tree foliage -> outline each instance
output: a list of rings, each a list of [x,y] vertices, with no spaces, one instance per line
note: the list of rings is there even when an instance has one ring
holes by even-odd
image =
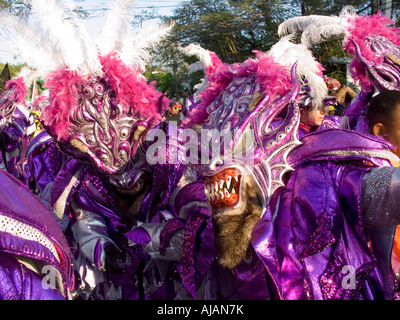
[[[277,37],[276,30],[280,22],[284,20],[282,17],[288,15],[289,8],[288,4],[272,0],[230,0],[193,0],[183,4],[180,8],[176,9],[172,18],[176,24],[174,30],[177,40],[184,45],[191,43],[197,43],[206,48],[218,54],[223,61],[230,62],[242,61],[251,55],[253,50],[264,50],[268,48],[277,41]]]
[[[385,1],[379,0],[189,0],[183,2],[175,9],[171,17],[159,16],[155,8],[151,8],[136,15],[136,27],[142,27],[146,20],[158,18],[166,22],[172,20],[175,24],[171,36],[160,44],[154,51],[153,57],[148,66],[145,75],[149,81],[155,81],[157,88],[171,98],[177,100],[186,98],[193,93],[193,87],[201,81],[202,73],[197,72],[189,76],[187,72],[189,65],[195,61],[196,57],[188,57],[179,52],[179,47],[194,43],[199,44],[204,48],[214,52],[225,62],[229,63],[240,62],[254,55],[254,50],[268,51],[278,40],[277,29],[281,22],[293,16],[317,14],[322,15],[339,15],[344,5],[352,5],[358,14],[370,14],[376,12]],[[340,38],[333,38],[313,48],[313,52],[316,58],[325,66],[327,75],[335,77],[344,83],[346,74],[346,65],[334,62],[332,58],[346,57],[346,53],[342,50]],[[17,15],[28,15],[30,11],[29,2],[24,0],[0,0],[0,10],[8,10]],[[400,0],[392,0],[392,17],[400,26]],[[81,7],[78,11],[82,18],[90,18],[89,12],[82,11]],[[79,3],[83,0],[74,0]]]
[[[277,28],[280,23],[290,17],[301,15],[339,15],[345,6],[352,5],[358,14],[370,14],[374,12],[374,2],[379,0],[246,0],[192,0],[185,3],[174,11],[172,18],[175,22],[174,35],[177,41],[183,44],[196,43],[209,50],[214,52],[225,62],[231,63],[243,61],[249,57],[254,56],[253,50],[267,51],[278,41]],[[326,67],[326,74],[336,78],[344,84],[346,80],[346,65],[341,62],[347,56],[341,45],[341,38],[335,37],[319,45],[315,46],[312,50],[315,57]],[[400,0],[392,0],[393,18],[399,20],[400,10]]]

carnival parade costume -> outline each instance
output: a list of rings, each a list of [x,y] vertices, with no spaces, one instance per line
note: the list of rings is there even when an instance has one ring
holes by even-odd
[[[0,125],[1,161],[1,168],[22,181],[25,179],[24,172],[25,159],[24,154],[29,141],[29,137],[35,129],[33,117],[28,110],[26,103],[26,97],[27,89],[23,78],[19,77],[8,81],[5,90],[0,99],[1,121]]]
[[[135,3],[131,1],[115,1],[102,32],[95,43],[87,35],[81,21],[69,7],[53,1],[32,1],[32,11],[38,19],[39,24],[30,26],[28,21],[20,20],[7,14],[2,14],[3,21],[26,33],[16,37],[15,47],[27,46],[20,54],[33,70],[25,78],[40,76],[45,78],[48,96],[39,98],[38,106],[45,131],[37,134],[28,147],[28,177],[33,189],[50,208],[72,247],[76,277],[75,297],[86,299],[168,299],[197,295],[194,291],[196,275],[192,271],[191,265],[196,249],[193,242],[199,232],[205,235],[198,238],[205,239],[213,236],[199,217],[209,214],[203,188],[191,182],[186,165],[182,164],[181,146],[177,138],[180,129],[164,121],[164,114],[168,110],[169,100],[142,76],[149,48],[167,34],[170,27],[154,28],[135,35],[130,22],[130,7]],[[164,157],[165,161],[150,163],[146,157],[152,135],[166,134],[166,144],[155,152],[156,160]],[[44,55],[50,59],[44,63],[39,57]],[[201,200],[200,206],[189,204],[196,201]]]
[[[209,64],[215,71],[208,76],[209,87],[199,94],[200,101],[189,115],[186,124],[200,123],[206,128],[218,128],[241,129],[227,150],[237,152],[242,130],[252,128],[255,132],[256,149],[265,151],[254,155],[255,166],[249,170],[241,161],[232,161],[232,154],[221,152],[222,156],[203,170],[205,188],[212,210],[212,222],[216,236],[217,263],[233,270],[234,274],[217,284],[222,275],[209,279],[215,296],[221,295],[226,298],[249,297],[291,299],[394,299],[395,281],[390,259],[395,225],[399,224],[397,201],[398,171],[390,165],[399,159],[390,151],[393,146],[381,138],[342,129],[328,129],[303,136],[301,143],[296,142],[296,131],[298,124],[298,104],[305,103],[301,88],[316,87],[311,81],[302,86],[292,77],[293,87],[285,90],[284,81],[277,78],[278,71],[272,76],[261,79],[262,59],[249,75],[245,73],[250,70],[238,65],[228,67]],[[346,21],[346,45],[364,48],[370,54],[369,43],[374,49],[377,42],[369,41],[369,37],[383,41],[377,53],[386,52],[382,56],[378,54],[373,65],[360,58],[360,50],[354,59],[358,76],[373,89],[397,88],[399,74],[397,53],[398,30],[387,26],[388,21],[379,15],[368,18],[353,15],[339,18],[342,23]],[[326,30],[337,30],[338,20],[311,16],[290,19],[280,27],[284,30],[304,30],[302,39],[322,38]],[[271,92],[261,90],[256,86],[279,84],[281,93],[271,97]],[[351,286],[343,285],[346,268],[352,268],[355,277]],[[229,288],[228,283],[239,285],[242,280],[252,284],[251,290]],[[257,258],[264,264],[264,272],[255,272],[249,265],[257,265]],[[357,23],[370,25],[361,29],[365,33],[357,38]],[[228,235],[233,233],[242,240],[240,244],[232,242]],[[248,271],[244,278],[239,270],[246,262]],[[283,119],[275,126],[279,113],[286,108]],[[358,119],[363,115],[355,112],[347,123]],[[228,246],[239,248],[245,243],[241,253],[229,250]],[[355,105],[349,105],[349,112],[354,111]],[[252,212],[247,210],[253,203]],[[388,76],[379,76],[379,71]],[[284,49],[278,57],[284,56]],[[237,260],[231,261],[236,254]],[[233,177],[237,182],[231,183]],[[383,63],[383,58],[389,65]]]
[[[352,142],[348,141],[341,147],[349,132],[343,130],[322,132],[318,135],[311,135],[302,141],[304,145],[291,155],[296,163],[301,149],[306,150],[307,143],[315,149],[313,153],[302,155],[304,164],[296,168],[287,187],[296,179],[296,175],[303,173],[312,178],[318,170],[326,171],[325,176],[333,177],[332,181],[342,181],[334,187],[339,191],[339,199],[349,199],[350,189],[341,194],[345,188],[355,187],[353,197],[340,204],[340,210],[320,207],[317,211],[326,213],[318,217],[315,232],[309,230],[310,240],[298,242],[311,245],[311,240],[320,237],[325,238],[325,245],[313,252],[324,253],[325,248],[332,251],[332,256],[325,263],[325,270],[321,270],[322,263],[313,257],[308,259],[307,246],[299,251],[297,261],[304,263],[303,268],[311,272],[300,271],[303,277],[308,274],[310,278],[319,278],[319,289],[316,281],[308,281],[313,284],[310,291],[305,284],[301,290],[301,280],[297,277],[297,287],[304,297],[310,293],[317,294],[317,298],[349,299],[393,299],[395,286],[394,275],[391,265],[391,252],[395,227],[398,223],[395,205],[388,205],[396,201],[397,170],[390,166],[398,161],[388,152],[395,147],[381,138],[368,135],[365,113],[369,100],[375,92],[399,88],[399,30],[393,27],[393,21],[378,14],[370,17],[345,14],[339,17],[328,17],[311,16],[305,19],[301,17],[290,19],[280,26],[280,32],[302,30],[302,42],[307,45],[319,42],[333,34],[341,34],[345,36],[343,46],[354,57],[350,68],[353,78],[361,85],[361,91],[347,108],[341,123],[342,128],[355,130],[361,134],[351,133]],[[335,236],[335,218],[338,211],[344,218],[344,227],[348,221],[357,232],[347,234],[348,239],[357,234],[358,241],[364,249],[349,249],[359,254],[356,258],[351,256],[348,262],[343,258],[340,246],[331,248],[341,237]],[[282,208],[283,214],[278,214],[277,218],[288,219],[289,214],[296,217],[312,212],[317,208],[317,204],[305,206],[309,201],[310,192],[317,192],[314,188],[307,191],[293,187],[284,195],[290,197],[285,200],[291,203],[291,211]],[[354,267],[361,280],[350,290],[344,290],[340,282],[343,278],[342,270],[347,264]],[[342,164],[334,169],[329,162],[338,160],[349,159],[345,170]],[[335,145],[327,146],[332,134],[337,138]],[[333,194],[328,183],[324,187],[327,195]],[[330,200],[326,202],[328,206],[338,202]],[[288,262],[294,256],[287,251]],[[349,167],[357,163],[350,175]],[[298,204],[294,204],[296,198],[303,200]],[[360,205],[356,208],[350,208],[356,203]],[[366,257],[360,259],[362,250]],[[368,259],[371,251],[375,255]],[[298,232],[293,227],[293,234]],[[347,243],[358,243],[354,240]],[[373,163],[373,168],[367,168]],[[371,159],[362,159],[366,156]],[[338,29],[333,24],[339,25]],[[335,212],[333,217],[330,212]]]
[[[281,286],[279,282],[279,267],[274,235],[270,202],[277,189],[283,185],[282,177],[290,168],[287,162],[287,156],[300,143],[296,135],[300,116],[297,99],[308,99],[312,104],[322,103],[328,89],[322,78],[322,69],[305,47],[291,43],[291,37],[285,37],[267,53],[257,52],[257,58],[251,58],[240,64],[223,64],[215,54],[194,46],[187,48],[188,53],[197,54],[206,65],[206,85],[198,95],[198,101],[188,114],[182,125],[189,127],[201,124],[206,131],[216,129],[233,133],[227,141],[225,134],[221,139],[219,156],[211,155],[211,149],[202,150],[210,153],[210,161],[199,169],[203,176],[206,195],[210,203],[212,214],[209,223],[213,225],[217,257],[205,278],[205,299],[281,299]],[[298,76],[312,83],[312,87],[299,84]]]
[[[15,158],[18,172],[0,173],[2,199],[1,204],[0,274],[2,278],[0,293],[4,298],[61,299],[65,298],[102,299],[394,299],[395,283],[390,260],[395,225],[400,224],[398,196],[400,173],[391,163],[400,161],[391,151],[391,144],[366,132],[363,111],[374,90],[399,89],[399,30],[387,26],[388,21],[381,16],[361,17],[347,13],[339,17],[305,17],[289,19],[278,29],[281,34],[302,30],[301,44],[295,44],[293,35],[286,35],[266,53],[260,52],[242,63],[225,64],[213,53],[194,45],[185,49],[185,53],[198,55],[204,64],[206,76],[180,128],[164,120],[170,101],[142,76],[151,46],[168,34],[169,26],[136,33],[132,29],[129,10],[135,1],[115,0],[106,23],[95,42],[90,38],[69,2],[65,5],[54,1],[32,0],[31,4],[36,24],[1,12],[1,20],[18,30],[11,43],[31,69],[21,78],[11,80],[1,101],[1,131],[8,135],[4,141],[6,160],[11,158],[14,137],[30,136],[32,120],[26,112],[24,118],[18,111],[26,92],[24,83],[38,76],[43,77],[48,91],[32,105],[39,110],[43,131],[35,135],[28,146],[16,145],[16,152],[26,152],[26,159]],[[341,123],[329,120],[314,133],[299,134],[300,109],[304,107],[319,108],[328,95],[321,65],[312,57],[309,47],[331,33],[345,35],[344,48],[355,55],[352,66],[353,77],[361,83],[362,91],[348,108]],[[55,290],[44,291],[40,267],[50,265],[57,280]],[[30,281],[31,291],[14,290],[12,296],[3,296],[8,284],[19,286],[22,273]],[[196,138],[193,146],[182,138],[187,128],[194,128],[198,135],[217,145],[217,149]],[[193,147],[207,158],[207,162],[188,163],[185,152]],[[351,270],[355,280],[344,286],[345,270]],[[5,130],[15,124],[21,131],[14,136]],[[13,270],[12,275],[3,273],[4,269]],[[19,198],[11,205],[7,199]]]
[[[72,257],[70,249],[60,228],[47,207],[36,197],[18,180],[4,171],[0,171],[1,196],[0,215],[0,300],[61,300],[71,298],[74,287],[74,275],[72,267]]]
[[[0,299],[9,300],[59,300],[71,298],[74,287],[74,275],[72,267],[72,257],[70,249],[62,232],[49,210],[25,185],[26,181],[26,160],[23,154],[27,147],[29,139],[29,135],[33,133],[35,126],[33,119],[28,110],[25,103],[26,87],[22,78],[9,80],[0,103],[2,128],[2,135],[4,139],[3,159],[7,159],[6,166],[0,173],[1,178],[0,225],[0,250],[1,254],[0,263],[1,284],[0,289]]]

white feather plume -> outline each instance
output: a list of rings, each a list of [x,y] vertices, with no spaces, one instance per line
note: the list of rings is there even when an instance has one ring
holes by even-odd
[[[318,106],[322,103],[328,92],[324,79],[319,75],[320,71],[320,64],[315,59],[310,50],[304,44],[295,44],[292,42],[294,35],[292,34],[281,38],[266,54],[274,57],[275,61],[283,65],[286,65],[290,67],[297,62],[297,75],[299,79],[305,79],[308,81],[308,85],[311,89],[312,102],[313,106]]]
[[[318,26],[329,24],[335,24],[340,23],[341,17],[332,16],[310,15],[308,16],[302,16],[290,18],[281,23],[278,28],[278,35],[281,36],[291,33],[295,33],[297,31],[302,31],[311,25]]]
[[[344,10],[340,16],[323,16],[315,15],[295,17],[287,20],[280,24],[278,28],[278,33],[280,36],[298,31],[302,31],[301,42],[308,47],[310,47],[332,36],[343,36],[346,40],[348,36],[348,30],[352,20],[355,15],[351,12],[347,10]]]
[[[182,52],[188,55],[193,55],[198,57],[201,62],[203,62],[206,67],[210,65],[212,61],[212,59],[210,55],[210,51],[201,47],[200,45],[194,44],[190,44],[189,46],[183,47],[180,48],[181,52]]]
[[[115,50],[121,50],[122,44],[121,38],[132,33],[132,8],[136,5],[136,0],[114,0],[111,5],[110,10],[107,17],[106,23],[103,27],[96,41],[99,51],[101,55],[106,55]]]
[[[114,51],[118,51],[123,62],[143,71],[150,56],[150,49],[170,32],[172,25],[157,26],[149,27],[134,33],[132,25],[132,10],[137,0],[114,0],[102,31],[97,39],[91,39],[84,25],[84,21],[77,15],[75,10],[76,6],[72,0],[67,0],[63,2],[56,0],[29,0],[32,8],[32,16],[25,20],[4,12],[0,12],[0,26],[9,27],[15,31],[15,35],[9,38],[9,42],[15,53],[21,57],[30,67],[43,75],[65,68],[76,71],[81,75],[90,75],[101,76],[103,72],[98,54],[105,55]]]
[[[74,28],[74,33],[76,38],[79,42],[80,46],[79,47],[84,58],[82,67],[82,72],[88,74],[93,74],[97,76],[101,76],[103,72],[102,71],[102,67],[99,58],[96,44],[90,36],[87,31],[84,25],[84,21],[79,17],[75,10],[77,5],[71,0],[67,0],[65,4],[66,10],[70,12],[70,16],[69,20],[71,24]]]
[[[63,66],[61,59],[60,53],[47,41],[47,37],[43,35],[40,29],[36,26],[29,23],[24,19],[20,19],[9,13],[4,11],[0,13],[0,22],[10,33],[6,41],[13,50],[16,55],[21,57],[31,68],[39,70],[42,76],[60,68]]]
[[[66,14],[64,6],[63,6],[55,0],[31,0],[32,12],[36,15],[44,32],[47,32],[49,41],[57,48],[61,51],[64,62],[67,67],[73,70],[78,70],[83,64],[85,59],[82,53],[79,38],[76,37],[75,27],[71,22],[71,16]]]
[[[332,36],[347,36],[348,32],[348,27],[346,22],[343,19],[342,22],[337,24],[329,24],[318,26],[311,25],[304,30],[301,36],[301,42],[305,45],[310,48],[314,45]]]
[[[204,63],[202,61],[198,61],[190,65],[188,70],[188,74],[191,74],[195,72],[200,70],[204,71]]]
[[[140,30],[136,33],[133,32],[129,35],[125,35],[122,39],[122,43],[120,55],[121,60],[126,64],[135,67],[139,67],[142,72],[144,71],[147,63],[150,58],[150,50],[158,43],[169,34],[173,26],[172,24],[168,25],[158,25],[150,26]]]

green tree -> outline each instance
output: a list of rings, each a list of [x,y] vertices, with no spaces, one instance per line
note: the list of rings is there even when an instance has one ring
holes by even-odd
[[[233,62],[242,61],[252,55],[252,50],[267,50],[278,40],[276,32],[279,23],[283,21],[290,11],[290,5],[284,1],[267,0],[192,0],[184,4],[179,8],[174,11],[174,15],[171,17],[176,23],[174,31],[177,40],[184,45],[191,43],[196,43],[216,53],[223,60],[227,62]]]
[[[30,5],[28,4],[23,0],[0,0],[0,10],[6,10],[11,12],[16,15],[23,16],[28,16],[30,12]]]
[[[8,66],[10,73],[11,78],[12,78],[18,75],[19,71],[21,70],[24,65],[22,64],[18,64],[16,65],[8,65]],[[5,65],[4,63],[0,63],[0,72],[4,69]]]

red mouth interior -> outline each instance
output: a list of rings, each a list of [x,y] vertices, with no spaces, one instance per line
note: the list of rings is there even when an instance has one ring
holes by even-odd
[[[230,208],[235,206],[239,201],[240,184],[241,180],[241,176],[238,171],[234,168],[228,168],[219,172],[212,176],[205,177],[205,183],[204,187],[207,198],[213,209]]]

